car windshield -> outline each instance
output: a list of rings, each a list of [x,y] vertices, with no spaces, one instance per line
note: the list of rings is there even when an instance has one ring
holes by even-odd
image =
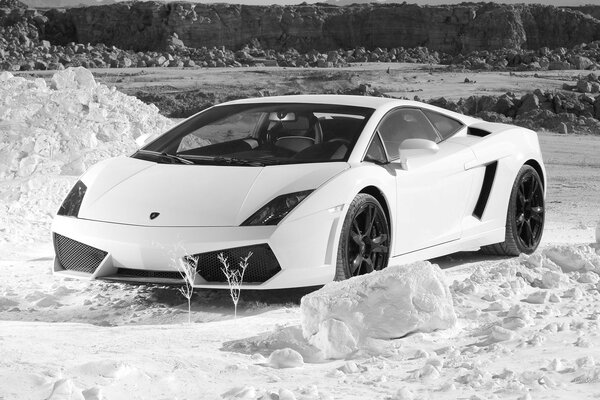
[[[220,105],[209,109],[185,121],[140,149],[133,157],[163,163],[262,166],[266,165],[346,161],[373,110],[369,108],[320,104],[274,103]]]

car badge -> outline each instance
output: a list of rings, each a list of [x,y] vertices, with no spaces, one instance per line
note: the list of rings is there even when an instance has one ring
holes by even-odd
[[[150,219],[153,220],[159,216],[161,214],[157,212],[153,212],[151,213],[150,214]]]

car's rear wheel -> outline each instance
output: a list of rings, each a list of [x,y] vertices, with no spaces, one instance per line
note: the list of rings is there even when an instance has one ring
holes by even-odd
[[[373,196],[361,192],[354,199],[350,205],[343,224],[338,250],[335,280],[341,280],[360,275],[385,268],[388,262],[390,237],[388,222],[385,213],[380,204]]]
[[[544,188],[540,177],[535,169],[528,165],[524,165],[520,170],[515,180],[512,188],[507,212],[505,242],[487,246],[482,249],[486,254],[515,256],[521,253],[531,254],[535,251],[541,240],[545,219]]]

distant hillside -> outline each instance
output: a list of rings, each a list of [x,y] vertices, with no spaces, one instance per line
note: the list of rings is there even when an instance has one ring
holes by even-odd
[[[577,6],[592,5],[593,0],[488,0],[485,2],[490,2],[498,4],[539,4],[559,6]],[[381,3],[387,4],[394,3],[401,3],[406,0],[325,0],[322,2],[329,4],[341,6],[352,5],[350,4]],[[415,0],[406,2],[423,5],[447,5],[465,3],[465,0]],[[265,3],[260,0],[256,0],[256,4]],[[264,2],[268,4],[268,0]]]
[[[63,8],[80,7],[100,5],[113,4],[119,1],[117,0],[21,0],[21,2],[32,8],[44,9],[49,8]]]
[[[64,8],[110,4],[126,0],[22,0],[22,2],[33,8]],[[499,4],[529,4],[542,3],[546,5],[563,6],[574,6],[593,5],[593,0],[492,0],[491,2]],[[223,3],[253,5],[269,5],[273,4],[284,5],[298,4],[303,2],[303,0],[200,0],[188,0],[188,2],[197,3]],[[355,4],[382,3],[401,3],[405,0],[305,0],[310,4],[318,2],[340,6]],[[463,3],[465,0],[412,0],[407,3],[423,5],[435,5],[458,4]],[[170,2],[166,0],[156,0],[163,2]]]
[[[256,39],[264,48],[283,50],[292,48],[301,51],[364,47],[371,49],[378,47],[401,47],[411,48],[420,46],[450,54],[505,48],[530,49],[568,47],[600,40],[600,20],[581,12],[544,5],[502,5],[491,3],[464,3],[454,6],[423,6],[407,3],[398,4],[384,3],[338,7],[321,3],[290,6],[254,6],[196,3],[127,2],[84,8],[70,8],[65,11],[49,10],[45,15],[49,18],[42,34],[52,43],[102,43],[136,51],[162,48],[174,32],[185,45],[196,48],[218,46],[236,50]],[[588,13],[596,12],[596,7],[591,7]]]

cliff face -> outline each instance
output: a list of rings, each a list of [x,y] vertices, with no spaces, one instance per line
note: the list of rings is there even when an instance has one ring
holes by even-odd
[[[76,8],[60,11],[52,10],[45,14],[49,20],[42,35],[54,42],[103,43],[136,50],[160,49],[174,32],[188,47],[223,46],[236,49],[256,38],[265,47],[277,49],[295,48],[300,51],[358,47],[424,47],[453,54],[475,50],[491,50],[504,47],[529,48],[571,46],[600,39],[600,20],[575,10],[538,5],[497,5],[490,3],[464,4],[457,6],[420,6],[409,4],[369,4],[339,7],[322,4],[289,6],[254,6],[218,4],[135,2],[94,7]]]

